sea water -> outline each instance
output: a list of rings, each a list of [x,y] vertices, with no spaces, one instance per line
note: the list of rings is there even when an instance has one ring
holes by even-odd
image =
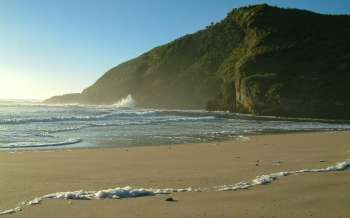
[[[248,140],[247,136],[253,134],[276,133],[303,131],[329,131],[350,130],[350,123],[307,119],[289,119],[273,117],[258,117],[240,114],[234,114],[226,112],[208,112],[200,110],[162,110],[137,108],[131,96],[113,105],[105,106],[61,105],[48,105],[33,101],[0,101],[0,150],[27,149],[90,148],[139,146],[152,145],[164,145],[184,143],[211,142],[231,138],[235,138],[243,140]]]

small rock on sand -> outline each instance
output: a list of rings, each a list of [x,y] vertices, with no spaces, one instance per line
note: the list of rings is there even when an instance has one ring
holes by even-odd
[[[171,197],[169,197],[164,200],[170,202],[174,202],[177,201],[173,198]]]

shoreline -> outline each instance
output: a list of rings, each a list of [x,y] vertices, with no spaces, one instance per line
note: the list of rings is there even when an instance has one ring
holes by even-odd
[[[152,187],[162,188],[211,187],[253,179],[257,176],[271,173],[309,168],[322,168],[350,158],[350,132],[318,132],[316,133],[302,133],[262,135],[249,136],[249,141],[232,140],[210,143],[180,144],[164,146],[149,146],[114,148],[58,150],[45,151],[37,150],[12,153],[0,151],[0,173],[3,179],[0,183],[0,210],[12,208],[19,202],[48,194],[62,191],[87,190],[99,190],[107,188],[130,186],[147,188]],[[348,217],[350,210],[344,202],[349,202],[350,190],[346,188],[350,181],[349,171],[341,172],[315,173],[304,175],[287,177],[276,181],[274,184],[233,192],[210,192],[173,193],[169,195],[120,200],[88,201],[76,201],[48,200],[39,205],[26,208],[21,212],[1,217],[68,217],[78,211],[86,211],[75,217],[111,217],[120,211],[130,211],[122,217],[255,217],[265,216],[306,217],[306,214],[325,217],[334,217],[334,213],[324,209],[331,206],[337,208],[336,217]],[[170,203],[163,200],[170,195],[179,202]],[[153,203],[157,209],[147,207]],[[289,206],[290,201],[296,205]],[[304,201],[302,206],[297,204]],[[254,210],[257,206],[260,210]]]
[[[29,152],[54,152],[65,151],[88,150],[101,150],[117,149],[140,148],[145,148],[149,147],[152,148],[163,147],[176,146],[187,145],[214,144],[227,142],[238,141],[245,141],[244,137],[248,139],[245,140],[250,140],[250,137],[265,136],[283,135],[304,134],[323,134],[323,133],[327,134],[348,133],[350,134],[350,130],[326,130],[322,131],[318,130],[303,130],[298,131],[296,130],[294,131],[278,132],[274,132],[256,133],[258,132],[250,133],[240,134],[232,136],[223,137],[218,139],[206,141],[196,142],[188,142],[168,144],[147,144],[143,145],[121,146],[101,146],[95,145],[97,146],[81,147],[67,147],[58,145],[50,146],[36,146],[32,147],[28,146],[28,148],[24,147],[12,148],[6,147],[0,148],[0,153],[4,152],[6,153]],[[85,141],[79,138],[80,142],[77,143],[80,143]],[[113,141],[108,143],[113,144]]]

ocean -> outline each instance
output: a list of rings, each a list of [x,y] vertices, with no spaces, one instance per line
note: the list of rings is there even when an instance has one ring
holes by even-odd
[[[190,143],[213,142],[228,139],[249,140],[249,135],[256,134],[314,131],[350,131],[350,123],[321,120],[305,119],[292,119],[273,117],[262,117],[224,112],[209,112],[202,110],[168,110],[146,109],[134,107],[135,103],[129,95],[127,98],[111,106],[56,105],[47,105],[37,101],[22,101],[4,100],[0,101],[0,150],[33,149],[59,149],[92,148],[121,147],[156,145],[164,145]]]

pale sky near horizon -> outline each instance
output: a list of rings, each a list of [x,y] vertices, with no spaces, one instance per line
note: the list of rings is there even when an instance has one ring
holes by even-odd
[[[285,7],[300,8],[328,14],[350,14],[350,0],[264,0],[182,0],[89,0],[0,0],[0,99],[42,99],[55,95],[74,92],[79,92],[96,81],[106,71],[122,62],[139,55],[154,47],[168,42],[186,34],[194,32],[203,28],[211,22],[216,22],[224,18],[232,8],[250,4],[263,3]]]

